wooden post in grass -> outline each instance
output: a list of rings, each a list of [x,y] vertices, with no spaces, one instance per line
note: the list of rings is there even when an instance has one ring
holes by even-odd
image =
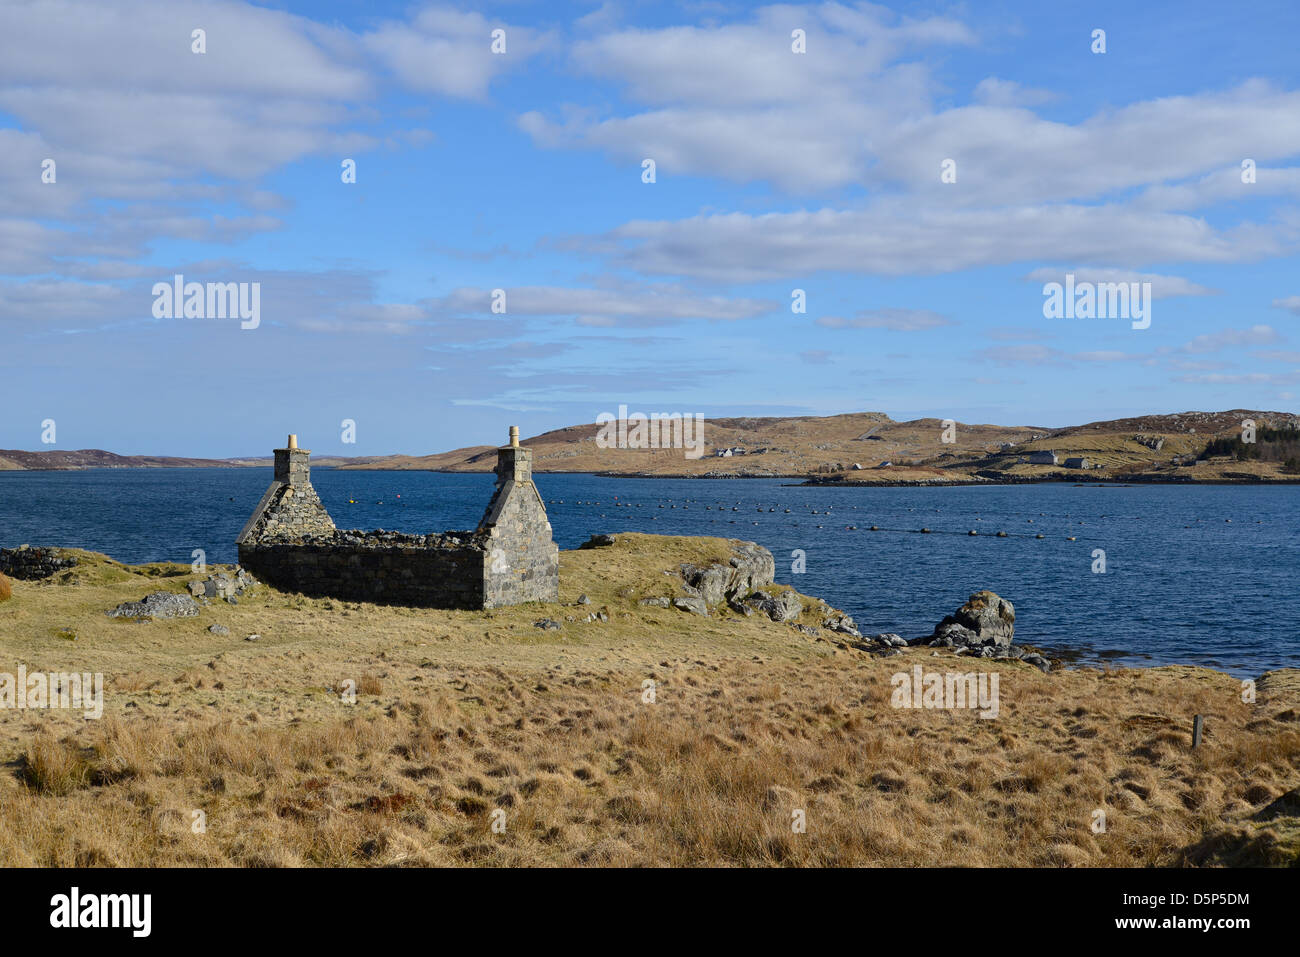
[[[1203,726],[1203,720],[1201,715],[1195,715],[1193,723],[1193,734],[1192,747],[1195,748],[1199,746],[1202,740]]]

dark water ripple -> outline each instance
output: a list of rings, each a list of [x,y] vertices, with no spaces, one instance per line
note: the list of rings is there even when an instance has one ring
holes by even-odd
[[[989,587],[1016,604],[1018,641],[1079,653],[1082,660],[1112,659],[1125,664],[1194,663],[1251,677],[1271,668],[1300,666],[1300,632],[1296,580],[1300,567],[1300,487],[1206,486],[1077,487],[1066,485],[941,488],[840,488],[784,486],[780,480],[613,480],[587,475],[540,475],[537,480],[561,548],[572,548],[595,532],[637,531],[735,537],[758,541],[776,554],[778,579],[850,611],[864,632],[894,631],[909,637],[925,633],[975,589]],[[28,543],[90,548],[127,562],[187,561],[201,547],[211,562],[235,561],[234,540],[270,480],[270,469],[168,469],[65,472],[0,472],[0,546]],[[339,527],[425,532],[475,527],[490,496],[492,476],[405,472],[345,472],[317,467],[312,480]],[[807,573],[791,574],[793,550],[806,552]],[[1097,547],[1106,550],[1106,574],[1091,572]]]

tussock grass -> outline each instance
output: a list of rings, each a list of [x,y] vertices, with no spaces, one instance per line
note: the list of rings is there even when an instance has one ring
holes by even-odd
[[[932,655],[928,648],[881,660],[756,617],[702,617],[635,604],[683,561],[704,562],[727,555],[725,541],[624,536],[615,547],[562,553],[562,602],[482,612],[433,612],[291,596],[262,587],[235,606],[213,603],[198,619],[121,627],[104,619],[102,610],[175,578],[107,563],[109,582],[91,566],[66,585],[18,583],[19,598],[0,609],[0,653],[31,668],[105,672],[105,719],[95,722],[64,712],[0,712],[0,865],[397,866],[450,865],[820,866],[865,865],[1155,866],[1295,863],[1300,854],[1300,683],[1292,670],[1261,679],[1257,703],[1242,703],[1240,681],[1200,668],[1078,670],[1044,675],[1028,666]],[[891,675],[917,665],[938,671],[999,671],[1001,716],[890,708]],[[1191,715],[1205,716],[1205,741],[1191,749]],[[54,625],[77,628],[76,643],[50,637]],[[531,627],[541,616],[562,621],[560,633]],[[590,609],[605,607],[610,622],[582,623]],[[232,628],[226,639],[206,632],[214,619]],[[354,705],[340,693],[347,679],[357,684]],[[654,703],[644,700],[644,681],[654,681]]]

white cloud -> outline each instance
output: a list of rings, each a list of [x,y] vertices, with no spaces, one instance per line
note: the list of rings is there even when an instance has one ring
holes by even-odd
[[[678,285],[621,283],[597,288],[542,286],[509,287],[505,289],[507,314],[571,318],[581,325],[600,327],[615,326],[646,326],[693,320],[735,321],[752,318],[774,311],[781,305],[774,301],[741,297],[707,296],[694,293]],[[432,309],[438,313],[491,315],[491,290],[464,287],[430,303]]]
[[[363,36],[361,41],[365,49],[380,60],[406,86],[414,90],[467,99],[484,99],[492,80],[509,69],[516,69],[556,41],[552,34],[487,18],[477,12],[463,12],[442,5],[421,9],[410,22],[388,21]],[[493,29],[505,30],[506,53],[494,54],[491,48]]]
[[[1078,269],[1063,267],[1059,268],[1040,268],[1032,271],[1024,277],[1027,281],[1040,283],[1063,282],[1067,273],[1073,274],[1076,282],[1105,283],[1151,283],[1151,294],[1154,299],[1170,298],[1184,296],[1205,296],[1218,294],[1218,290],[1208,288],[1181,277],[1110,268],[1084,268]]]
[[[881,308],[859,311],[854,318],[849,319],[833,316],[822,317],[816,320],[816,324],[827,328],[840,329],[851,328],[855,329],[868,328],[887,329],[897,331],[919,331],[954,325],[953,321],[944,316],[925,310],[898,308]]]
[[[1216,229],[1201,219],[1179,214],[1139,212],[1120,205],[1025,206],[979,209],[904,202],[896,199],[877,202],[864,209],[762,214],[732,213],[701,215],[674,221],[632,221],[597,239],[576,239],[570,244],[609,255],[625,267],[645,273],[744,282],[830,272],[876,275],[939,274],[986,266],[1051,259],[1107,268],[1123,262],[1127,268],[1158,262],[1243,262],[1290,252],[1296,248],[1300,230],[1281,224]]]
[[[1265,345],[1280,341],[1282,337],[1269,325],[1258,324],[1246,329],[1227,329],[1217,333],[1205,334],[1196,337],[1181,348],[1182,352],[1193,354],[1215,352],[1229,347],[1238,346]]]

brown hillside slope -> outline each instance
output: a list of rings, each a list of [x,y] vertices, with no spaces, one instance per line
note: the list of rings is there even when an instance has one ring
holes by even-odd
[[[1085,457],[1100,467],[1086,473],[1090,479],[1145,475],[1197,480],[1240,480],[1281,477],[1277,465],[1225,463],[1190,464],[1210,439],[1239,433],[1245,419],[1276,427],[1300,423],[1291,413],[1234,410],[1222,412],[1189,412],[1096,422],[1064,428],[957,423],[945,443],[944,420],[929,418],[898,422],[881,413],[856,413],[824,417],[749,418],[707,419],[704,428],[704,455],[691,459],[679,448],[641,449],[600,448],[595,440],[601,427],[595,424],[574,425],[524,440],[534,451],[536,472],[598,472],[662,476],[725,477],[812,476],[821,480],[862,482],[1023,480],[1055,477],[1070,478],[1085,474],[1062,467],[1066,457]],[[426,456],[391,456],[344,468],[489,471],[495,462],[493,447],[478,446]],[[1056,451],[1062,464],[1056,467],[1021,464],[1020,458],[1042,450]],[[727,448],[745,452],[721,458],[716,453]],[[1174,458],[1188,456],[1187,466],[1175,465]]]

